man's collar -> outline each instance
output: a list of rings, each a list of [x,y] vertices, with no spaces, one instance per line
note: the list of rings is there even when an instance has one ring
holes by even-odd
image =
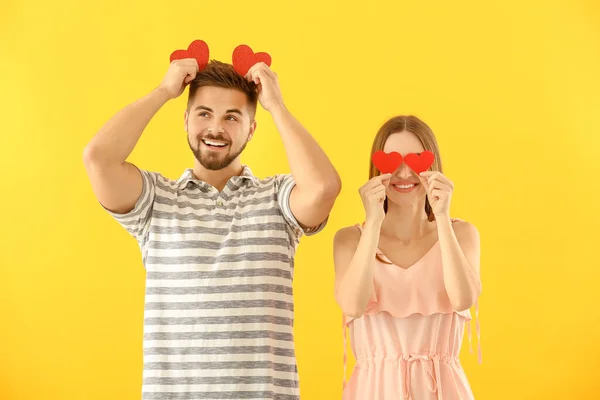
[[[179,189],[183,189],[191,182],[200,185],[209,185],[205,182],[197,179],[193,173],[193,169],[186,169],[179,179],[177,181]],[[258,179],[253,174],[251,170],[248,166],[244,165],[241,175],[238,176],[234,176],[230,179],[234,182],[239,181],[249,180],[253,184],[258,184]]]

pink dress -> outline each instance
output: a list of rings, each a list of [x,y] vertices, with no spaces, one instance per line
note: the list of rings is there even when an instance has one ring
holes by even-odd
[[[474,398],[466,376],[458,358],[465,328],[471,319],[470,311],[457,312],[453,310],[444,286],[439,241],[425,255],[407,270],[392,264],[378,248],[377,253],[386,263],[377,261],[374,273],[374,292],[363,315],[356,319],[344,317],[344,336],[346,324],[350,332],[351,347],[357,362],[350,380],[344,389],[343,400],[388,400],[403,399],[426,400],[469,400]],[[479,360],[481,363],[481,351],[479,347]]]

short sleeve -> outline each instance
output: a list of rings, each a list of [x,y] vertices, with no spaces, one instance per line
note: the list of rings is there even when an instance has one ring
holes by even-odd
[[[276,180],[277,184],[277,199],[279,207],[287,223],[297,232],[300,237],[303,233],[309,236],[319,233],[327,224],[328,218],[319,225],[314,227],[303,228],[293,214],[290,205],[290,201],[291,193],[295,185],[295,182],[291,174],[287,174],[283,175],[278,175]]]
[[[121,214],[113,212],[105,208],[109,214],[113,216],[127,231],[141,243],[149,228],[154,202],[157,178],[159,174],[143,170],[139,170],[141,174],[143,183],[142,192],[133,209],[127,213]]]

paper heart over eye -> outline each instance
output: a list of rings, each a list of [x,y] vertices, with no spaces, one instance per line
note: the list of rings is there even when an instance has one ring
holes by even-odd
[[[402,155],[396,152],[386,153],[383,151],[377,151],[372,155],[372,160],[377,169],[383,174],[392,173],[404,162],[417,174],[428,170],[434,162],[435,158],[434,154],[430,151],[425,151],[419,154],[413,153],[407,154],[403,159]]]
[[[428,170],[434,162],[435,158],[434,154],[430,151],[425,151],[419,154],[412,153],[405,155],[404,161],[412,170],[418,174]]]
[[[254,53],[250,47],[246,45],[238,45],[234,50],[232,56],[232,63],[235,69],[240,75],[245,76],[248,72],[252,66],[260,62],[264,62],[267,66],[271,67],[271,57],[267,52],[262,52]]]
[[[383,151],[377,151],[372,155],[372,160],[377,169],[383,174],[392,173],[402,164],[403,160],[402,155],[396,152],[392,152],[388,154]]]
[[[208,65],[209,59],[209,50],[208,46],[204,41],[200,40],[195,40],[188,46],[187,50],[175,50],[170,56],[170,62],[177,60],[188,58],[194,58],[198,61],[199,71],[201,71]]]

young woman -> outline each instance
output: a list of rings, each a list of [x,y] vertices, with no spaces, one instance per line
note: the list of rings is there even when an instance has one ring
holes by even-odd
[[[381,174],[371,161],[370,180],[359,189],[366,214],[365,223],[344,228],[337,232],[334,241],[334,258],[336,275],[335,296],[345,316],[344,327],[349,326],[352,349],[357,361],[353,374],[343,393],[343,400],[389,400],[393,399],[436,400],[473,399],[473,395],[458,358],[466,322],[471,320],[469,308],[475,304],[481,291],[480,274],[480,247],[478,230],[470,223],[450,218],[449,211],[454,185],[442,172],[441,158],[434,134],[426,124],[414,116],[398,116],[387,121],[376,135],[371,152],[400,153],[404,160],[393,173]],[[429,170],[418,174],[408,164],[407,154],[418,154],[428,150],[436,157]]]

